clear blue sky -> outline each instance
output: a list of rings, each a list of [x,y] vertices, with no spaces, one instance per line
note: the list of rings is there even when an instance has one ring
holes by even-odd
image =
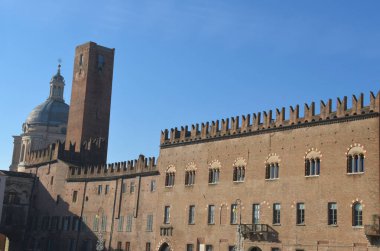
[[[74,50],[77,45],[90,41],[116,49],[108,158],[110,162],[134,159],[141,153],[147,156],[158,156],[160,130],[172,127],[207,121],[283,107],[315,101],[318,109],[320,100],[334,99],[346,95],[365,93],[367,105],[369,91],[378,92],[380,80],[380,1],[334,0],[313,1],[309,0],[237,0],[233,1],[211,0],[130,0],[54,1],[48,0],[30,1],[0,0],[0,105],[1,109],[0,138],[0,169],[7,169],[10,165],[13,146],[12,137],[21,133],[21,126],[32,109],[47,98],[49,90],[49,80],[56,71],[58,58],[62,59],[62,73],[66,79],[65,100],[70,102]]]

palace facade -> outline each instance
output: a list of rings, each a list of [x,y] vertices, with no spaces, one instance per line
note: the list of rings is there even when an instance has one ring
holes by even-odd
[[[114,50],[90,42],[76,47],[72,92],[67,124],[61,122],[56,128],[65,128],[66,141],[42,142],[38,145],[49,143],[47,148],[25,151],[20,143],[15,144],[13,167],[34,177],[35,181],[30,196],[30,208],[22,250],[94,250],[103,243],[106,250],[143,251],[183,250],[188,251],[241,251],[380,250],[380,122],[379,118],[380,94],[371,93],[365,102],[363,94],[352,97],[352,106],[348,107],[347,96],[337,100],[335,108],[331,100],[321,101],[319,115],[315,111],[315,103],[305,104],[304,114],[300,115],[299,106],[236,117],[162,131],[159,158],[139,156],[136,160],[107,164],[107,152]],[[34,118],[43,117],[44,108],[32,113]],[[30,128],[27,121],[23,128]]]

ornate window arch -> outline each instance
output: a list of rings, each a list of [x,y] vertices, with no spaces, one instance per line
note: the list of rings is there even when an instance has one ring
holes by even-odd
[[[318,176],[320,175],[320,171],[321,159],[322,155],[320,151],[317,149],[312,148],[307,151],[305,157],[304,155],[305,163],[305,176]]]
[[[170,187],[174,186],[175,177],[176,169],[174,165],[169,165],[166,170],[165,172],[166,174],[165,181],[165,185],[166,187]]]
[[[190,186],[194,185],[195,181],[196,168],[196,164],[193,162],[191,162],[186,165],[185,174],[185,184],[186,186]]]
[[[219,182],[219,178],[221,166],[221,163],[217,160],[213,160],[209,165],[208,172],[209,170],[209,176],[208,183],[211,184],[217,184]]]
[[[266,170],[265,179],[271,180],[280,178],[279,177],[279,169],[281,160],[279,156],[275,153],[272,153],[271,155],[270,153],[265,162],[265,166]]]
[[[244,182],[245,176],[245,169],[247,165],[247,163],[245,159],[241,157],[238,157],[233,164],[233,181],[236,182]]]
[[[364,163],[365,155],[366,151],[365,151],[363,146],[359,144],[355,143],[354,145],[350,145],[350,146],[347,150],[346,154],[347,158],[347,173],[363,173],[364,171]]]

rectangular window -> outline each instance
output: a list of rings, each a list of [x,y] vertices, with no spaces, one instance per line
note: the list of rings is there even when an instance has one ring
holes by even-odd
[[[64,231],[68,231],[70,227],[70,221],[71,217],[70,216],[66,216],[64,217],[63,218],[63,229]]]
[[[152,243],[148,242],[146,244],[146,251],[150,251],[151,249],[151,244]]]
[[[124,217],[125,216],[120,216],[118,220],[118,230],[116,231],[121,232],[123,231]]]
[[[297,203],[297,224],[305,224],[305,207],[304,203]]]
[[[209,205],[208,208],[208,224],[215,224],[215,206],[213,205]]]
[[[130,193],[134,193],[135,189],[135,182],[133,181],[131,181],[130,186]]]
[[[131,214],[127,216],[127,219],[126,232],[131,232],[132,230],[132,224],[133,214],[132,216]]]
[[[130,242],[126,242],[125,245],[125,249],[126,251],[130,251]]]
[[[169,224],[170,222],[170,206],[165,206],[164,211],[164,224]]]
[[[81,231],[86,232],[87,230],[87,216],[83,216],[81,220]]]
[[[121,186],[122,193],[125,193],[126,191],[126,184],[123,180],[122,184],[122,188]]]
[[[153,230],[153,215],[151,214],[149,215],[147,215],[147,230],[148,232],[152,232]]]
[[[235,251],[235,249],[236,251],[235,246],[229,246],[228,249],[228,251]]]
[[[77,202],[77,197],[78,191],[73,191],[72,200],[73,203]]]
[[[105,194],[108,194],[109,192],[109,185],[106,185],[105,188]]]
[[[213,251],[213,246],[211,245],[206,245],[206,247],[205,251]]]
[[[93,231],[96,232],[98,231],[99,219],[100,218],[96,215],[95,214],[93,221]]]
[[[272,251],[280,251],[280,248],[276,247],[272,247],[271,250]]]
[[[273,224],[280,224],[280,213],[281,207],[280,203],[274,203],[273,206]]]
[[[104,233],[106,231],[107,221],[107,216],[104,216],[103,214],[102,219],[101,225],[101,229]]]
[[[151,180],[150,187],[150,191],[153,192],[156,190],[156,180]]]
[[[259,224],[260,220],[260,204],[253,204],[252,219],[253,224]]]
[[[237,204],[232,204],[231,206],[231,210],[230,223],[233,224],[237,224],[238,222],[237,218],[238,210]]]
[[[188,223],[189,224],[195,224],[195,205],[190,205],[189,208]]]
[[[102,185],[98,185],[98,195],[101,195],[102,191]]]
[[[73,231],[77,231],[79,230],[79,226],[80,218],[77,216],[73,216],[72,219],[72,229]]]
[[[337,203],[333,202],[329,202],[331,203],[328,203],[328,225],[337,225]]]
[[[186,247],[186,251],[194,251],[194,245],[192,244],[187,244]]]
[[[122,242],[117,242],[117,251],[122,251]]]

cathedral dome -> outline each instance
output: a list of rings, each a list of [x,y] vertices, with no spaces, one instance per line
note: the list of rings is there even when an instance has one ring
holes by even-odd
[[[27,118],[26,123],[30,125],[35,124],[46,125],[50,125],[67,124],[68,121],[69,107],[65,102],[49,98],[46,101],[34,108]]]
[[[65,82],[63,77],[60,72],[61,65],[58,65],[58,69],[56,74],[51,78],[50,83],[50,91],[48,99],[46,101],[34,108],[27,118],[26,123],[28,125],[67,125],[68,119],[69,110],[69,106],[64,102],[63,95],[64,88]]]

